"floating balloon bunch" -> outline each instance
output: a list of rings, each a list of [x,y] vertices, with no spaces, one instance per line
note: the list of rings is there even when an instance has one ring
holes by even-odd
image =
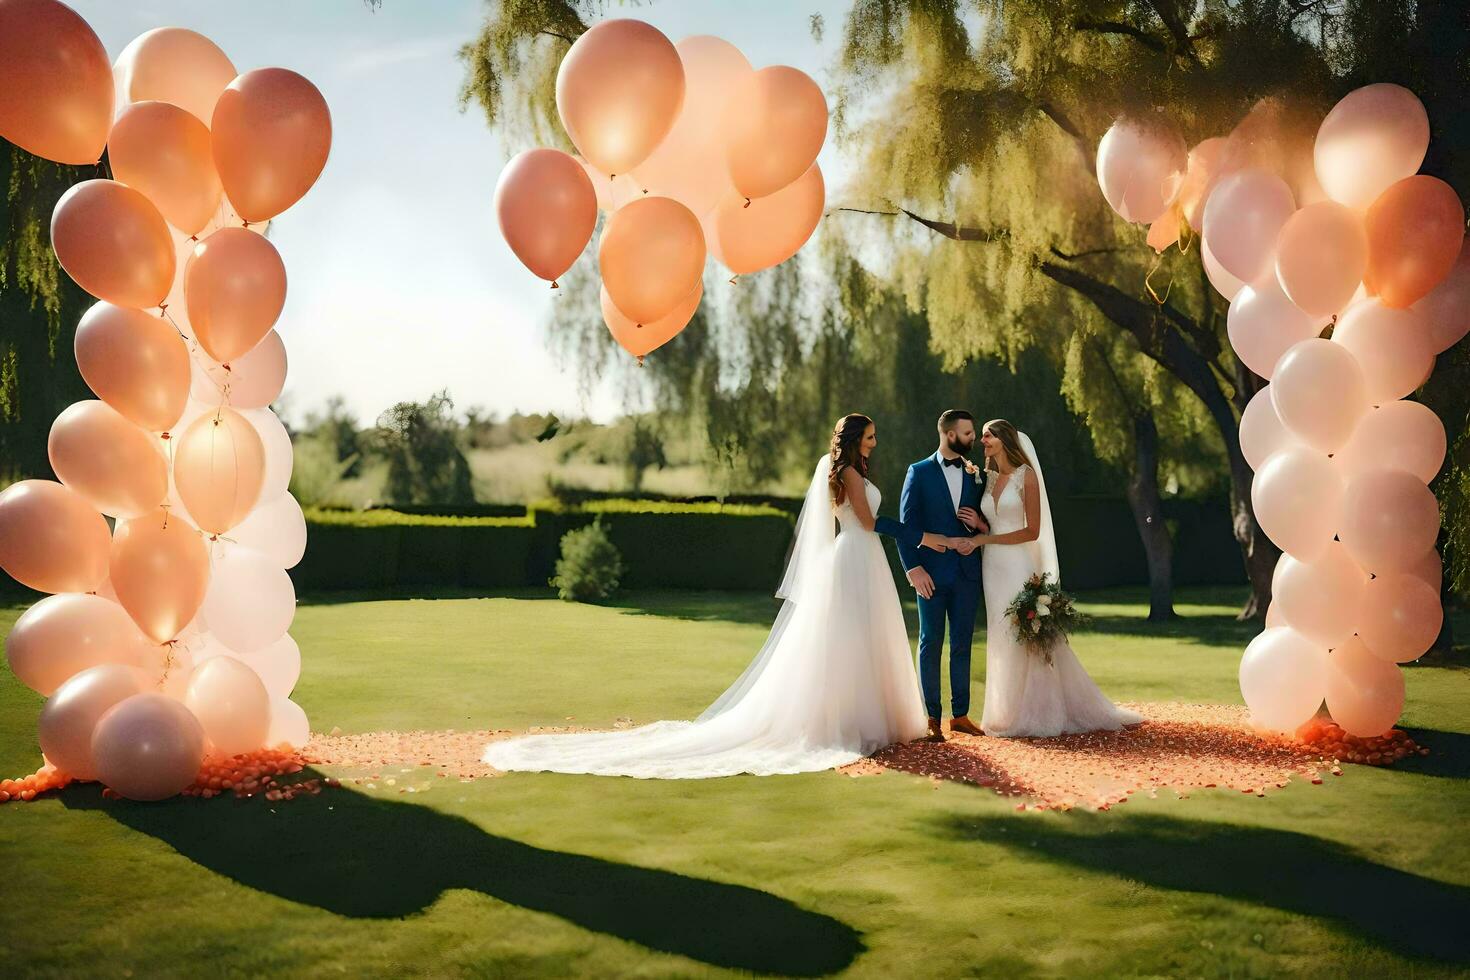
[[[17,619],[5,646],[15,676],[48,699],[38,719],[38,740],[55,780],[96,779],[126,798],[161,800],[192,784],[206,760],[306,744],[308,719],[289,696],[300,674],[300,651],[288,633],[296,598],[289,574],[306,547],[305,517],[287,489],[292,467],[292,441],[268,406],[283,390],[286,350],[273,328],[284,306],[287,274],[264,224],[303,197],[325,166],[332,134],[328,106],[310,81],[281,67],[239,72],[219,48],[198,33],[174,27],[150,31],[130,43],[112,66],[91,27],[57,0],[0,0],[0,135],[35,154],[64,163],[96,163],[106,147],[113,178],[82,181],[60,198],[51,222],[52,245],[66,273],[98,300],[76,327],[75,352],[81,375],[98,399],[74,403],[53,422],[47,450],[59,482],[26,479],[0,492],[0,567],[32,589],[49,593]]]
[[[637,20],[617,19],[599,23],[576,40],[560,64],[555,92],[561,121],[580,157],[541,147],[513,157],[500,176],[494,201],[502,234],[519,259],[537,276],[553,283],[573,265],[592,238],[600,208],[607,216],[598,249],[603,317],[616,342],[639,360],[677,335],[691,320],[703,297],[702,275],[708,253],[738,276],[774,266],[793,256],[813,234],[825,205],[825,186],[816,159],[826,137],[829,110],[820,87],[802,71],[780,65],[755,70],[736,47],[715,36],[692,36],[673,45],[658,29]]]
[[[1310,143],[1294,150],[1289,140],[1274,141],[1260,117],[1247,119],[1230,137],[1204,140],[1190,152],[1167,126],[1119,120],[1104,137],[1098,151],[1098,178],[1109,205],[1130,222],[1153,222],[1148,240],[1160,251],[1178,238],[1182,226],[1202,233],[1201,256],[1210,283],[1230,301],[1226,329],[1237,358],[1269,383],[1252,397],[1240,421],[1241,452],[1255,471],[1251,505],[1264,532],[1285,552],[1276,569],[1265,630],[1250,643],[1240,665],[1241,691],[1258,724],[1290,732],[1312,719],[1324,702],[1333,720],[1351,736],[1374,737],[1389,732],[1404,708],[1404,681],[1398,666],[1428,651],[1442,627],[1439,506],[1428,486],[1443,464],[1447,448],[1445,428],[1430,408],[1406,399],[1430,377],[1436,357],[1470,332],[1470,252],[1464,251],[1465,209],[1453,188],[1418,171],[1429,145],[1429,120],[1420,99],[1400,85],[1372,84],[1349,93],[1327,114]]]

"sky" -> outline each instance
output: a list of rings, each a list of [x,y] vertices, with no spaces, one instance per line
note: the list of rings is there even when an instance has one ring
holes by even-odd
[[[612,380],[582,393],[575,366],[556,363],[545,340],[555,325],[554,292],[520,265],[500,235],[493,211],[493,191],[508,154],[476,105],[461,113],[457,100],[464,73],[455,52],[475,37],[492,5],[481,0],[385,0],[375,12],[360,0],[230,0],[66,0],[91,24],[114,59],[135,36],[160,26],[186,27],[206,35],[224,50],[240,71],[275,65],[298,71],[319,86],[333,113],[333,146],[325,171],[307,196],[273,222],[271,236],[288,270],[288,298],[279,326],[291,362],[284,400],[289,421],[298,421],[332,395],[341,395],[361,423],[370,423],[395,401],[421,400],[446,387],[460,410],[476,405],[497,413],[541,411],[606,420],[620,414],[627,400]],[[740,47],[755,67],[784,63],[804,70],[826,88],[846,2],[825,0],[659,0],[636,6],[609,3],[611,16],[632,16],[650,22],[675,41],[692,34],[716,34]],[[829,198],[844,169],[829,137],[819,162],[828,176]],[[824,41],[813,40],[809,20],[815,12],[825,17]]]

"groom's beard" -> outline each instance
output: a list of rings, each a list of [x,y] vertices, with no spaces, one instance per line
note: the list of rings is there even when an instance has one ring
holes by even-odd
[[[948,449],[960,456],[967,457],[973,447],[973,441],[967,442],[963,442],[959,439],[951,436],[946,439]]]

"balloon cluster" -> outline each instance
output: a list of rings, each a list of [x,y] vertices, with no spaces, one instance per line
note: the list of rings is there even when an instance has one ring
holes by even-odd
[[[1442,627],[1441,564],[1435,545],[1441,515],[1429,485],[1446,458],[1446,430],[1430,408],[1405,399],[1429,378],[1437,355],[1470,333],[1470,251],[1464,250],[1465,211],[1455,191],[1436,177],[1417,173],[1430,143],[1427,113],[1415,94],[1395,84],[1373,84],[1348,93],[1321,121],[1314,139],[1294,153],[1249,119],[1229,137],[1205,140],[1189,152],[1168,127],[1119,120],[1104,138],[1098,152],[1098,179],[1111,206],[1129,221],[1154,222],[1149,241],[1162,251],[1185,227],[1202,232],[1201,259],[1210,282],[1230,301],[1226,327],[1232,348],[1245,367],[1269,382],[1252,397],[1239,423],[1242,454],[1255,471],[1251,503],[1263,531],[1285,552],[1276,569],[1265,630],[1247,646],[1240,668],[1241,691],[1257,723],[1288,732],[1314,717],[1324,701],[1333,720],[1350,736],[1371,737],[1387,733],[1403,711],[1405,681],[1396,665],[1415,660],[1430,648]]]
[[[292,465],[290,435],[268,406],[282,391],[288,362],[275,325],[285,302],[286,270],[263,225],[302,198],[324,167],[332,137],[329,111],[319,91],[301,75],[276,67],[239,73],[221,49],[200,34],[172,27],[147,32],[129,44],[112,66],[91,27],[57,0],[0,0],[0,135],[33,152],[64,163],[95,162],[106,147],[114,178],[83,181],[60,198],[51,225],[52,245],[66,273],[98,300],[77,325],[75,352],[81,375],[97,397],[65,409],[52,425],[47,450],[59,482],[26,479],[0,492],[0,567],[33,590],[50,593],[19,617],[6,642],[9,665],[21,681],[48,699],[37,722],[40,746],[49,766],[69,778],[100,780],[121,796],[143,800],[171,797],[192,784],[205,759],[304,744],[310,734],[303,710],[288,698],[300,674],[300,651],[287,632],[296,607],[289,569],[302,558],[307,533],[301,508],[287,491]]]
[[[639,360],[677,335],[692,318],[703,297],[702,275],[708,253],[737,275],[769,268],[793,256],[813,234],[825,206],[825,186],[816,158],[827,136],[828,110],[822,90],[807,74],[783,65],[754,70],[738,48],[715,36],[692,36],[674,44],[655,28],[638,20],[617,19],[600,22],[576,40],[560,64],[555,92],[561,120],[580,157],[542,147],[513,157],[500,176],[495,197],[496,215],[507,243],[527,268],[552,284],[574,264],[592,238],[600,208],[607,216],[598,250],[603,317],[616,342]]]

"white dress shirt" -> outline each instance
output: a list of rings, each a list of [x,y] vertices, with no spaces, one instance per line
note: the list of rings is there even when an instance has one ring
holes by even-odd
[[[947,482],[955,511],[959,510],[962,490],[962,479],[966,474],[963,466],[944,465],[945,461],[941,455],[940,459],[944,475]]]

